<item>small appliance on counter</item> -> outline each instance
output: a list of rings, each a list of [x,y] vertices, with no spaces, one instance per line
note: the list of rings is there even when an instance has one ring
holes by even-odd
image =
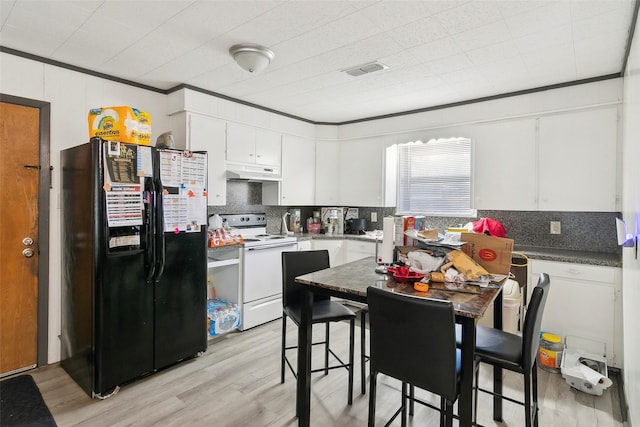
[[[344,233],[347,234],[364,235],[367,227],[367,220],[363,218],[350,218],[345,221],[345,226]]]
[[[344,220],[344,216],[346,208],[333,207],[329,208],[321,208],[321,220],[326,235],[343,234]]]
[[[299,209],[290,209],[289,211],[290,215],[289,222],[289,228],[288,230],[294,233],[302,233],[301,210]]]
[[[323,207],[321,210],[321,222],[326,234],[331,235],[335,234],[340,235],[345,234],[345,220],[353,218],[358,218],[358,208],[336,207]]]
[[[318,219],[311,217],[307,218],[307,229],[308,233],[313,234],[317,234],[321,231],[322,227],[322,224],[319,219]]]

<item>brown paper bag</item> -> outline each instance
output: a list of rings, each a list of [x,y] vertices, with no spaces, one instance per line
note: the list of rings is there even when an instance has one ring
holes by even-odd
[[[488,271],[494,274],[508,274],[511,266],[514,241],[512,239],[495,237],[474,233],[461,233],[461,241],[466,242],[462,249],[469,256]]]

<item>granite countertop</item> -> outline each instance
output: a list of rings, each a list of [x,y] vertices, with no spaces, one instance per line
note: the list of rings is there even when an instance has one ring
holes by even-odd
[[[620,254],[607,253],[603,252],[579,251],[574,250],[520,245],[516,244],[514,248],[515,256],[519,253],[526,255],[529,259],[547,260],[551,261],[614,267],[622,267],[622,258]],[[298,240],[321,239],[338,240],[342,239],[357,240],[361,240],[374,242],[376,240],[368,236],[347,234],[330,236],[322,234],[313,234],[305,233],[303,234],[297,234]]]
[[[331,235],[319,234],[303,233],[301,234],[295,234],[299,241],[314,239],[323,240],[357,240],[375,242],[376,238],[364,235],[348,234],[335,234]]]
[[[434,283],[429,285],[428,291],[424,292],[415,290],[412,283],[401,283],[397,281],[389,274],[379,274],[375,272],[376,263],[374,257],[367,257],[350,263],[296,277],[296,281],[334,292],[334,296],[341,296],[354,301],[366,302],[366,293],[369,286],[381,288],[408,295],[433,298],[452,301],[456,314],[464,317],[479,318],[495,299],[502,284],[493,284],[483,288],[471,285],[467,286],[438,284]]]
[[[621,255],[601,252],[579,251],[564,249],[518,245],[516,244],[514,248],[514,252],[523,254],[532,259],[547,260],[552,261],[585,264],[614,267],[622,267],[622,260]]]

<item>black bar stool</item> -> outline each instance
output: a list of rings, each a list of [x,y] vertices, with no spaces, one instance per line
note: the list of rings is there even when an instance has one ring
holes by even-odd
[[[402,381],[402,394],[401,405],[386,425],[390,423],[401,413],[402,426],[406,424],[407,404],[407,385],[420,388],[439,395],[442,403],[439,408],[414,397],[411,392],[410,400],[441,411],[441,424],[452,425],[453,413],[453,405],[459,396],[459,383],[461,359],[461,352],[456,346],[455,318],[453,304],[449,301],[421,298],[395,293],[372,287],[367,289],[367,299],[369,310],[370,338],[370,355],[369,426],[375,426],[375,417],[377,374],[382,373]]]
[[[348,404],[352,404],[353,382],[355,313],[340,303],[331,301],[329,297],[314,294],[314,298],[312,310],[312,324],[325,323],[325,340],[311,345],[325,345],[325,362],[323,368],[311,369],[312,373],[323,371],[327,375],[329,370],[339,368],[345,368],[349,371]],[[297,373],[285,354],[287,350],[296,349],[298,345],[286,347],[286,340],[287,318],[290,318],[299,328],[301,316],[300,297],[302,285],[295,283],[295,277],[320,270],[330,268],[328,250],[318,250],[314,251],[282,252],[283,284],[283,301],[281,367],[281,384],[285,379],[285,363],[297,379]],[[349,363],[343,362],[329,347],[331,322],[337,322],[349,319],[350,325]],[[338,364],[329,366],[329,358],[330,353],[337,360]]]

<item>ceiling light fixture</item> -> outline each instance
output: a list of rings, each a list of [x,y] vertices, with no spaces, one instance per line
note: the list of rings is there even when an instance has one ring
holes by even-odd
[[[257,73],[265,69],[275,57],[275,54],[269,49],[260,45],[247,43],[245,44],[239,44],[232,46],[229,50],[229,52],[240,67],[252,73]]]

